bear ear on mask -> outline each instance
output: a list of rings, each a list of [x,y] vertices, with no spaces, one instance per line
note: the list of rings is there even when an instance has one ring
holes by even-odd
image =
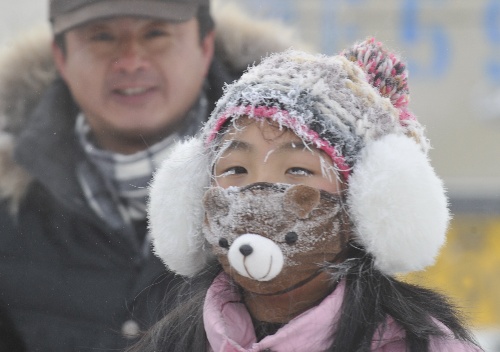
[[[284,201],[284,207],[289,211],[297,215],[299,219],[303,219],[307,218],[309,214],[320,202],[320,191],[306,186],[298,185],[289,189],[285,192]]]
[[[205,209],[218,209],[219,212],[223,213],[227,213],[229,210],[229,203],[227,199],[223,193],[222,189],[218,187],[213,187],[208,189],[204,195],[203,200],[203,204]]]

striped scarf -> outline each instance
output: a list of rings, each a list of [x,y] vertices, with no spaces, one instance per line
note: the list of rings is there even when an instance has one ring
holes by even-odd
[[[101,149],[93,143],[91,130],[82,111],[76,118],[75,131],[79,141],[87,157],[77,167],[77,176],[88,204],[96,214],[115,230],[124,233],[133,246],[142,246],[141,234],[136,234],[136,225],[146,219],[146,208],[148,193],[148,185],[154,172],[165,158],[169,155],[175,142],[185,137],[194,135],[200,128],[207,115],[207,99],[202,95],[183,121],[183,125],[174,133],[147,149],[130,155],[124,155]]]

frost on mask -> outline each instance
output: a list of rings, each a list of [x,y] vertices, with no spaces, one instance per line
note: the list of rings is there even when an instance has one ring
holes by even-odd
[[[297,185],[257,183],[242,188],[232,187],[225,189],[216,186],[208,190],[204,196],[205,218],[203,229],[204,235],[224,269],[230,276],[247,291],[264,294],[278,292],[301,284],[316,276],[325,264],[335,261],[347,242],[349,236],[345,228],[347,218],[343,210],[340,196],[330,194],[305,185]]]

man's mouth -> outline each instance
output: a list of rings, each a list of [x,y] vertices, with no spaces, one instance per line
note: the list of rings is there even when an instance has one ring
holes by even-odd
[[[120,95],[126,96],[130,96],[139,95],[143,94],[153,89],[154,88],[148,87],[130,87],[132,88],[115,89],[114,92]]]

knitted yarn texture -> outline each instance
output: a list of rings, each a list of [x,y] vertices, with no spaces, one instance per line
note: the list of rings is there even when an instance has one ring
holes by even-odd
[[[444,187],[427,158],[429,143],[424,134],[424,128],[409,110],[408,72],[403,62],[373,39],[368,39],[335,56],[328,56],[291,50],[270,55],[258,65],[251,67],[239,80],[228,86],[199,136],[178,146],[156,175],[151,188],[150,223],[156,254],[161,257],[169,268],[183,275],[195,275],[212,256],[201,229],[205,214],[201,200],[202,196],[211,185],[210,173],[220,154],[225,133],[232,128],[239,128],[238,119],[245,116],[257,120],[272,120],[280,127],[290,129],[309,146],[323,151],[330,156],[341,179],[346,185],[346,210],[353,227],[355,241],[374,257],[375,267],[385,274],[403,273],[420,270],[433,263],[444,241],[450,216]]]
[[[347,179],[358,158],[360,150],[369,142],[388,134],[405,134],[413,137],[426,152],[429,144],[423,134],[423,128],[407,110],[408,94],[406,67],[394,55],[383,52],[380,44],[371,39],[353,47],[342,55],[336,56],[315,55],[292,50],[272,55],[257,66],[252,67],[239,81],[229,86],[213,112],[211,118],[205,128],[205,138],[208,143],[212,142],[222,126],[230,119],[234,120],[245,115],[254,118],[268,118],[291,130],[301,138],[315,147],[326,152],[332,159],[340,172]],[[375,91],[372,82],[379,91]]]

